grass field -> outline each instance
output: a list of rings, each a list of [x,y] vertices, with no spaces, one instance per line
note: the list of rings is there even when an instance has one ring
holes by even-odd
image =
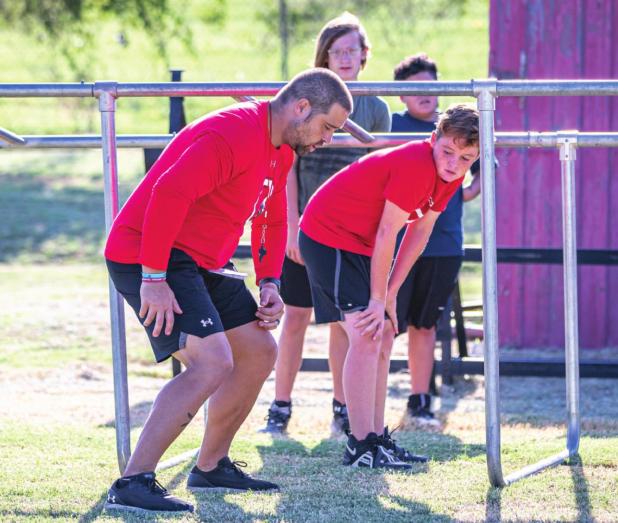
[[[142,521],[146,518],[108,514],[102,510],[107,487],[116,476],[113,395],[106,274],[100,258],[105,236],[100,151],[0,151],[0,473],[0,521]],[[432,458],[408,474],[351,471],[339,465],[344,444],[329,437],[331,377],[322,373],[301,373],[295,391],[294,413],[288,438],[276,439],[257,433],[274,393],[273,377],[269,377],[254,409],[234,442],[231,458],[248,462],[248,471],[281,484],[280,494],[190,494],[183,488],[190,462],[160,473],[160,480],[179,496],[196,503],[197,513],[184,517],[153,518],[186,521],[391,522],[553,521],[618,522],[618,408],[614,380],[583,380],[581,385],[582,437],[579,456],[568,466],[559,466],[502,490],[489,488],[485,459],[483,378],[461,376],[452,387],[441,387],[439,416],[444,426],[439,432],[423,432],[405,425],[395,434],[399,442]],[[373,43],[373,56],[361,80],[390,80],[393,66],[406,55],[423,50],[437,60],[444,80],[463,80],[487,75],[488,37],[487,0],[470,0],[462,18],[430,21],[417,16],[414,25],[386,18],[364,20]],[[279,79],[277,40],[255,19],[254,7],[239,0],[229,0],[225,25],[221,28],[199,25],[205,4],[200,0],[182,3],[194,31],[194,55],[172,41],[172,66],[185,68],[185,81],[251,81]],[[501,381],[503,472],[507,473],[561,450],[564,445],[564,379],[506,378]],[[99,133],[99,118],[95,100],[30,100],[0,99],[0,125],[22,134]],[[131,32],[127,46],[118,45],[119,24],[102,19],[88,77],[82,80],[167,81],[167,67],[156,55],[143,34]],[[0,34],[1,82],[79,81],[53,49],[31,35],[5,28]],[[136,440],[158,390],[170,375],[170,364],[154,365],[142,331],[128,310],[127,325],[132,441]],[[125,99],[118,103],[118,133],[167,132],[168,102],[160,99]],[[390,375],[387,420],[391,427],[399,425],[409,389],[407,372]],[[120,198],[125,199],[144,172],[141,151],[120,151]],[[198,446],[203,431],[201,412],[168,452],[166,458]],[[479,266],[469,265],[462,272],[463,299],[480,299]],[[327,335],[325,327],[310,326],[305,355],[325,356]],[[291,48],[291,74],[310,64],[312,41]],[[202,98],[185,100],[189,119],[230,101]],[[479,241],[478,201],[466,207],[466,241]],[[405,355],[405,341],[398,338],[395,355]],[[398,110],[401,102],[390,98],[391,109]],[[241,260],[242,269],[251,271],[250,262]]]

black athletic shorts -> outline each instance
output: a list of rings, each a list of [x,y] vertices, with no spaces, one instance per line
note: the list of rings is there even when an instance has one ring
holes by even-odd
[[[301,254],[305,262],[310,284],[315,314],[316,323],[329,323],[344,320],[344,313],[352,312],[366,309],[370,298],[370,257],[339,249],[329,247],[313,240],[300,230],[299,237],[299,243]]]
[[[281,278],[281,289],[280,294],[283,302],[287,305],[309,308],[313,306],[311,291],[309,280],[305,266],[299,264],[293,261],[286,256],[284,260]]]
[[[406,332],[408,326],[430,329],[436,325],[442,313],[455,286],[463,258],[458,256],[450,257],[422,257],[418,259],[400,289],[397,298],[397,309],[399,333]]]
[[[212,274],[198,266],[193,259],[181,250],[172,249],[167,269],[167,281],[179,304],[183,314],[174,314],[174,325],[172,333],[168,336],[162,331],[158,337],[153,337],[154,320],[146,329],[157,363],[163,361],[171,356],[176,351],[185,347],[187,335],[194,335],[203,338],[212,334],[225,331],[251,322],[256,320],[257,304],[242,280]],[[117,290],[125,299],[133,309],[140,322],[145,321],[138,316],[140,308],[141,264],[125,264],[106,260],[110,276]],[[230,261],[225,267],[234,268]]]

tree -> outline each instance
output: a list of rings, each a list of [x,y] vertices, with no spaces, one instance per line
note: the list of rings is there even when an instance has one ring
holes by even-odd
[[[361,17],[370,15],[383,22],[382,38],[392,42],[393,34],[391,23],[395,19],[398,25],[397,32],[411,31],[417,20],[436,19],[459,16],[468,0],[314,0],[269,0],[261,3],[257,14],[259,19],[264,23],[271,34],[278,34],[281,51],[281,73],[283,80],[288,78],[288,61],[290,48],[296,43],[315,36],[326,21],[348,10]]]
[[[0,0],[0,16],[4,24],[24,30],[44,40],[59,50],[67,60],[72,70],[79,78],[85,76],[93,54],[91,43],[101,20],[111,18],[119,20],[123,29],[119,36],[119,42],[126,42],[126,32],[131,29],[143,30],[156,46],[159,56],[168,63],[167,42],[173,38],[181,41],[191,50],[192,35],[186,21],[185,13],[174,8],[169,0]],[[220,23],[225,16],[225,0],[207,0],[209,15],[200,17],[204,23]]]

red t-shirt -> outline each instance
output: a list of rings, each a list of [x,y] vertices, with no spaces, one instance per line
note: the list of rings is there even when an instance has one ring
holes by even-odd
[[[287,232],[286,221],[286,177],[293,161],[293,152],[289,146],[274,147],[269,138],[267,102],[246,102],[209,114],[191,123],[176,135],[129,198],[113,223],[105,250],[105,258],[122,263],[138,263],[157,269],[166,269],[172,247],[181,249],[194,259],[199,266],[208,269],[221,268],[233,255],[248,219],[252,219],[252,251],[257,279],[280,276],[284,256]],[[258,252],[264,235],[266,253],[261,259]]]
[[[432,154],[433,148],[429,141],[415,141],[393,148],[380,150],[367,155],[343,169],[322,185],[310,200],[302,216],[300,229],[314,240],[325,245],[368,256],[372,255],[377,231],[387,199],[410,214],[409,221],[419,220],[429,209],[442,213],[451,197],[463,181],[463,177],[454,182],[446,183],[438,176]]]

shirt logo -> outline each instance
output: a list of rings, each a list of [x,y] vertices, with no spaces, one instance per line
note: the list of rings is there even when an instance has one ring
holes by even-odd
[[[256,218],[265,213],[267,200],[272,196],[274,187],[272,179],[266,178],[263,183],[263,185],[259,193],[250,219],[252,220]]]

